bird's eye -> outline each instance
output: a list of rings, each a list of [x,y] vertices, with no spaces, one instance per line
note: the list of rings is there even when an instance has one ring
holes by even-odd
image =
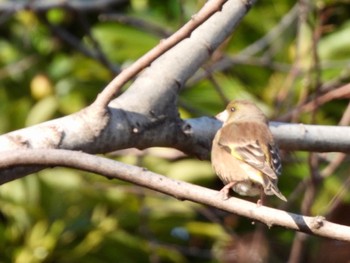
[[[235,107],[231,107],[230,110],[232,112],[233,112],[237,109]]]

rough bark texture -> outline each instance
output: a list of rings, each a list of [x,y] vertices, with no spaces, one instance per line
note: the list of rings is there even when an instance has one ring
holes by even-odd
[[[221,124],[213,118],[208,117],[186,120],[179,119],[177,108],[177,100],[178,94],[184,84],[209,57],[214,50],[230,35],[254,2],[237,1],[231,0],[224,4],[222,10],[217,12],[193,31],[191,35],[154,61],[148,68],[144,70],[126,92],[117,98],[111,101],[107,109],[94,104],[74,114],[0,136],[0,147],[2,151],[30,148],[63,149],[77,150],[92,153],[106,153],[116,150],[133,147],[141,149],[154,146],[163,146],[176,148],[190,155],[205,159],[209,157],[212,138]],[[271,123],[272,131],[281,148],[291,150],[334,151],[350,152],[350,127],[337,127],[315,126],[293,124]],[[17,167],[16,169],[0,171],[0,182],[3,183],[20,177],[42,168]]]

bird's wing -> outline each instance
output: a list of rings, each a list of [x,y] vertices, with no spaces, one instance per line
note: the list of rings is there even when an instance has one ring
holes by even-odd
[[[240,124],[231,123],[222,128],[221,135],[219,139],[218,143],[222,148],[230,153],[233,157],[238,159],[250,165],[268,176],[272,179],[278,179],[274,168],[280,163],[277,158],[278,155],[277,148],[270,144],[266,145],[261,142],[260,134],[259,129],[265,128],[265,126],[255,127],[257,124],[250,125],[250,123]],[[264,151],[268,151],[271,153],[266,155]],[[272,151],[276,155],[275,158],[273,154],[272,156]]]
[[[271,144],[268,144],[268,149],[270,153],[270,164],[272,168],[278,177],[279,176],[280,176],[282,172],[282,164],[280,156],[278,147],[273,143],[269,143]]]

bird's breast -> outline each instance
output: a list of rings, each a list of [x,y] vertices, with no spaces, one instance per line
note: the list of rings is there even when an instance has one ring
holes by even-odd
[[[255,196],[260,194],[261,192],[261,186],[258,185],[250,181],[242,181],[244,182],[239,182],[232,187],[233,190],[237,193],[241,195],[250,196]]]

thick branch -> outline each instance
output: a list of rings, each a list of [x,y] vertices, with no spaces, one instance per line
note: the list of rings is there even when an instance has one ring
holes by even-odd
[[[277,140],[280,148],[287,150],[300,150],[316,152],[341,152],[350,153],[350,127],[346,126],[335,126],[315,125],[293,124],[289,124],[277,122],[270,122],[270,129]]]
[[[157,146],[176,148],[190,155],[194,155],[201,159],[209,159],[212,138],[222,124],[214,118],[204,117],[175,122],[165,117],[150,119],[140,114],[118,110],[112,110],[111,120],[108,125],[111,133],[99,138],[100,127],[105,127],[106,118],[100,118],[100,126],[94,126],[93,115],[97,113],[93,111],[84,111],[77,114],[0,136],[0,147],[2,151],[27,148],[55,148],[79,150],[92,153],[105,153],[116,150],[135,147],[141,149]],[[288,150],[302,150],[320,152],[350,152],[350,127],[340,126],[326,126],[294,124],[271,122],[270,127],[281,149]],[[19,167],[18,170],[8,170],[0,172],[0,184],[19,178],[36,171],[27,167]],[[81,142],[81,137],[87,140]]]
[[[142,70],[151,64],[157,58],[184,39],[189,37],[194,30],[199,26],[203,27],[203,23],[214,13],[218,11],[227,0],[214,0],[206,3],[202,9],[187,23],[183,27],[168,38],[166,40],[162,41],[155,47],[140,58],[133,64],[118,75],[106,86],[103,92],[99,95],[94,103],[99,105],[101,107],[106,107],[109,103],[119,91],[123,85]],[[235,6],[238,12],[235,12],[238,22],[247,11],[245,5],[240,4]],[[215,44],[220,43],[225,39],[220,39],[217,43],[214,41],[209,41],[207,45],[212,45],[213,50],[217,48]],[[187,78],[183,78],[177,79],[172,77],[173,82],[177,81],[175,88],[180,85],[181,81],[187,80]],[[200,51],[202,44],[197,37],[194,42],[197,47],[196,50]],[[160,75],[162,80],[166,77],[153,69],[153,75],[158,79]],[[196,59],[191,61],[193,63],[197,60],[200,64],[194,69],[197,70],[199,66],[203,63],[197,55]],[[174,59],[175,50],[173,49],[170,53],[171,58]],[[182,67],[175,71],[181,72],[185,72]],[[166,67],[167,70],[163,73],[170,71],[171,67]],[[183,53],[179,57],[187,58]],[[227,34],[221,35],[226,39]],[[187,50],[187,54],[190,49],[183,49],[183,51]],[[153,84],[157,85],[153,78]],[[150,94],[153,94],[154,86]],[[161,89],[165,89],[164,84]],[[143,94],[148,94],[144,91],[143,89]],[[145,77],[150,79],[150,76]],[[154,69],[155,65],[152,66]],[[208,55],[205,59],[209,57]]]
[[[177,103],[178,92],[188,78],[209,58],[211,54],[232,32],[255,1],[241,1],[229,0],[218,13],[217,12],[192,32],[189,38],[187,38],[153,62],[151,66],[144,71],[126,92],[110,103],[108,109],[100,106],[105,103],[95,103],[78,113],[28,128],[9,133],[0,137],[0,149],[5,150],[25,148],[54,148],[78,150],[93,153],[104,153],[115,150],[131,147],[144,148],[154,146],[167,146],[174,147],[200,158],[207,158],[212,136],[204,137],[205,136],[196,137],[198,129],[181,120],[178,116]],[[23,175],[25,169],[18,168],[17,170],[0,174],[1,178],[5,177],[13,180]],[[215,121],[210,127],[218,127]],[[213,134],[214,129],[209,129],[209,134]],[[206,129],[202,135],[208,135]],[[116,91],[108,88],[107,92],[112,91]]]
[[[216,13],[192,32],[191,36],[187,38],[153,62],[151,66],[145,70],[125,93],[110,103],[108,109],[100,107],[94,104],[78,113],[0,136],[0,151],[19,149],[49,148],[79,150],[91,153],[105,153],[116,150],[133,147],[142,149],[154,146],[163,146],[176,148],[188,154],[204,159],[209,157],[212,138],[221,124],[213,118],[205,117],[182,121],[178,116],[176,99],[179,91],[185,82],[209,57],[212,51],[216,49],[232,32],[249,8],[244,1],[229,0],[223,7],[221,11]],[[339,127],[313,126],[290,124],[274,124],[272,130],[281,147],[288,150],[335,151],[350,152],[350,132],[348,127]],[[0,183],[19,178],[34,171],[26,167],[18,167],[18,170],[9,170],[0,172]]]
[[[259,221],[267,225],[271,228],[274,225],[319,236],[345,241],[350,241],[350,227],[332,223],[327,221],[321,217],[308,217],[262,206],[258,207],[255,203],[232,197],[224,202],[218,192],[213,190],[181,181],[175,180],[146,170],[146,169],[121,163],[108,159],[79,152],[63,150],[21,150],[5,152],[0,157],[0,169],[8,168],[12,166],[23,165],[34,165],[41,164],[47,166],[62,166],[75,168],[100,174],[110,179],[119,179],[133,183],[172,196],[181,200],[189,200],[198,203],[208,205],[255,220]]]

